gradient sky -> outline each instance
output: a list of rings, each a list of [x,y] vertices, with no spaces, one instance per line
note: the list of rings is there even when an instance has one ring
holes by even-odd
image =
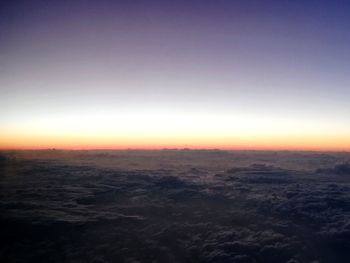
[[[232,1],[228,0],[168,1],[102,1],[21,1],[11,0],[0,3],[0,148],[139,148],[177,147],[251,149],[350,150],[350,1],[314,1],[308,0],[280,1]]]

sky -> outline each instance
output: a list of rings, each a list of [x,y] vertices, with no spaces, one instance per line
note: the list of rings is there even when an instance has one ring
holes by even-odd
[[[295,0],[263,1],[243,0],[133,1],[82,0],[70,1],[21,1],[13,0],[0,2],[0,149],[29,149],[52,148],[80,149],[147,148],[213,148],[236,149],[331,150],[350,151],[350,1]]]

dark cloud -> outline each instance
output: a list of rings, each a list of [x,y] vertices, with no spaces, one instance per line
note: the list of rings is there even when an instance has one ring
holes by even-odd
[[[282,160],[274,164],[253,161],[255,159],[271,161],[272,153],[261,154],[208,152],[184,151],[172,154],[175,162],[184,155],[193,160],[203,159],[204,164],[196,167],[186,165],[167,169],[144,169],[138,165],[136,169],[118,169],[108,166],[83,163],[75,164],[48,158],[10,158],[5,154],[6,165],[0,178],[0,222],[3,230],[0,239],[0,256],[3,262],[235,262],[348,262],[350,258],[350,182],[326,173],[321,175],[305,169],[297,170],[283,167],[285,156],[272,155]],[[219,156],[225,159],[228,167],[206,168],[208,156]],[[251,159],[251,164],[237,165],[230,159],[244,159],[239,156]],[[108,154],[108,159],[114,160],[113,152]],[[105,155],[96,157],[104,163]],[[312,156],[315,164],[319,156]],[[159,159],[163,160],[164,156],[160,154]],[[89,158],[95,158],[92,152]],[[127,158],[133,158],[129,152]]]
[[[332,168],[325,168],[317,169],[317,173],[326,174],[331,174],[339,176],[349,176],[350,178],[350,163],[341,163],[343,164],[338,164],[336,165]]]

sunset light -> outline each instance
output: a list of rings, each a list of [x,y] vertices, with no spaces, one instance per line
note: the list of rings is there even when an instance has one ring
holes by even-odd
[[[3,0],[0,7],[0,263],[245,263],[350,263],[350,0]]]

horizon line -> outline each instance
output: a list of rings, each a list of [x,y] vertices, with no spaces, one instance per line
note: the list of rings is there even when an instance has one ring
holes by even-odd
[[[350,148],[349,150],[343,149],[290,149],[284,148],[279,149],[265,148],[267,149],[259,148],[209,148],[211,147],[205,148],[181,147],[174,147],[176,148],[166,147],[142,148],[135,147],[119,148],[115,147],[111,148],[95,148],[91,147],[83,148],[68,148],[48,147],[43,148],[0,148],[0,151],[4,152],[7,151],[168,151],[174,150],[181,151],[225,151],[229,152],[242,151],[251,152],[249,151],[256,152],[320,152],[343,153],[350,153]]]

